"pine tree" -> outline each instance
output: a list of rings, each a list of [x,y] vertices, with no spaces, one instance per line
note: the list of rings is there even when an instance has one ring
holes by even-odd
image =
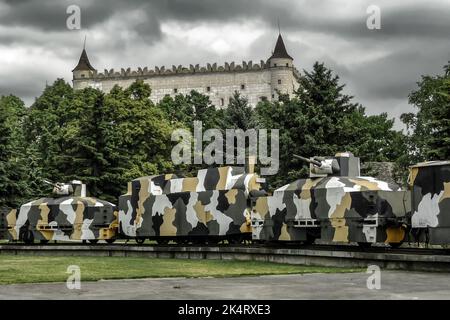
[[[228,128],[241,129],[245,131],[249,129],[255,128],[256,124],[257,124],[252,107],[248,103],[248,99],[244,97],[237,91],[235,91],[232,98],[230,100],[228,107],[224,111],[224,125]]]
[[[378,161],[394,160],[401,155],[402,133],[393,130],[393,120],[388,120],[386,113],[378,116],[366,116],[364,108],[359,104],[353,102],[353,97],[343,93],[344,85],[340,83],[340,78],[322,64],[316,62],[311,72],[305,71],[300,78],[300,85],[292,99],[282,95],[279,101],[259,103],[256,109],[257,117],[263,128],[280,128],[280,169],[277,175],[269,179],[271,186],[281,185],[307,175],[308,169],[301,161],[293,158],[291,154],[298,154],[307,157],[316,156],[331,156],[338,152],[349,151],[365,160]]]

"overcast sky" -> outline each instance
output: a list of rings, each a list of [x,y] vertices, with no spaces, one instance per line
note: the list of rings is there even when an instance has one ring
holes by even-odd
[[[0,94],[16,94],[29,106],[42,91],[46,82],[51,83],[60,76],[71,83],[71,71],[77,63],[82,49],[84,35],[88,36],[86,48],[92,65],[100,72],[107,68],[128,68],[198,64],[217,62],[251,60],[257,62],[270,56],[278,34],[277,19],[279,20],[287,49],[299,71],[310,70],[315,61],[323,62],[340,76],[343,83],[347,84],[346,92],[354,96],[356,102],[362,103],[370,114],[386,112],[392,117],[398,117],[401,113],[415,111],[407,102],[408,93],[414,89],[422,74],[439,74],[450,59],[450,0],[347,1],[255,0],[226,1],[222,0],[120,1],[116,0],[54,1],[0,0]],[[381,9],[381,30],[370,30],[366,27],[367,9],[372,3]],[[81,30],[69,30],[66,25],[68,5],[78,5],[81,10]]]

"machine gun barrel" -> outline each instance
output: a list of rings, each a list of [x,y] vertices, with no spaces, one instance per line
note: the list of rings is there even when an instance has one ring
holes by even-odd
[[[42,179],[42,182],[48,185],[55,186],[55,183],[50,181],[46,179]]]
[[[297,158],[303,161],[308,163],[312,163],[314,165],[318,167],[321,167],[322,165],[322,163],[316,160],[311,159],[303,157],[304,156],[300,156],[295,154],[293,155],[296,159]]]

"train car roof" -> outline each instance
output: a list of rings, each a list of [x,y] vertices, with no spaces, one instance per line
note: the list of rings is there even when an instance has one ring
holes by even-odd
[[[429,161],[418,163],[414,165],[410,166],[410,168],[425,167],[435,166],[439,166],[450,165],[450,160],[446,160],[442,161],[438,160],[440,161]]]

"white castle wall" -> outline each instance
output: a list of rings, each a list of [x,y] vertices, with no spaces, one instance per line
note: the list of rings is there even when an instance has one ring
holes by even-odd
[[[276,89],[283,93],[291,94],[299,86],[296,77],[298,71],[292,67],[271,67],[262,61],[254,66],[251,62],[245,62],[240,66],[236,66],[232,63],[218,68],[216,64],[206,67],[192,66],[188,69],[181,66],[166,70],[163,66],[150,71],[146,68],[135,71],[121,69],[121,73],[107,70],[103,73],[92,73],[84,74],[82,78],[80,74],[74,75],[73,85],[75,89],[82,89],[88,86],[96,87],[108,93],[116,83],[122,87],[127,87],[137,79],[141,79],[152,88],[151,100],[156,103],[166,95],[187,94],[193,89],[210,97],[211,103],[218,107],[227,106],[230,98],[235,91],[239,91],[243,96],[247,97],[251,106],[255,106],[260,101],[265,98],[269,101],[277,97]],[[206,90],[209,86],[210,91]]]

